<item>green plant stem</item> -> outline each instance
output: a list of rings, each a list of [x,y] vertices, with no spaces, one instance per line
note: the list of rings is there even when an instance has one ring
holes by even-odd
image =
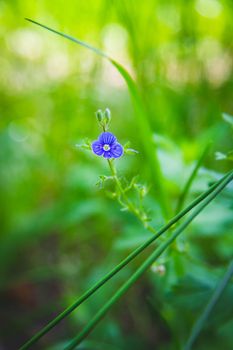
[[[150,238],[144,243],[137,248],[123,260],[101,279],[98,281],[82,295],[71,305],[68,307],[55,318],[51,321],[23,345],[21,346],[19,350],[24,350],[28,349],[42,337],[58,324],[62,320],[72,312],[87,299],[96,291],[110,279],[129,263],[143,251],[159,237],[170,228],[179,220],[197,205],[211,193],[221,183],[226,179],[229,173],[221,179],[212,185],[209,189],[199,196],[193,201],[187,207],[174,217],[154,235]]]
[[[130,211],[140,220],[147,230],[153,233],[154,234],[158,233],[157,232],[153,227],[144,221],[140,213],[140,212],[129,199],[125,193],[117,174],[116,168],[115,168],[112,160],[108,159],[108,163],[111,171],[112,177],[114,178],[116,185],[117,188],[123,198],[126,205],[129,210]]]
[[[192,184],[196,176],[201,165],[207,154],[212,143],[212,142],[207,144],[197,162],[186,183],[180,197],[178,202],[177,205],[175,213],[177,214],[183,207],[189,191]]]
[[[202,203],[198,206],[186,221],[176,230],[174,232],[168,239],[167,241],[163,243],[155,250],[126,282],[118,290],[105,304],[93,318],[84,328],[72,341],[64,350],[69,350],[73,349],[83,341],[93,329],[105,315],[108,311],[126,292],[141,276],[154,262],[174,241],[194,219],[214,198],[218,195],[233,178],[233,172],[231,172],[215,189],[208,197],[204,199]]]
[[[192,329],[191,334],[184,348],[184,350],[191,350],[192,347],[197,337],[198,337],[208,318],[213,309],[221,296],[229,281],[233,275],[233,259],[230,263],[228,268],[225,274],[217,286],[212,296],[203,312],[197,320]]]

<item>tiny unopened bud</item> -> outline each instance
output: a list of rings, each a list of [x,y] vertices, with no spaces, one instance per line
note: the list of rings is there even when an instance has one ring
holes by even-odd
[[[140,191],[140,195],[143,197],[146,196],[146,195],[148,191],[146,186],[142,186]]]
[[[151,267],[151,271],[160,275],[161,276],[163,276],[165,274],[166,270],[165,266],[163,265],[152,265]]]
[[[99,122],[101,123],[103,118],[103,114],[102,110],[99,109],[96,113],[96,116]]]
[[[144,222],[148,222],[149,220],[149,219],[146,213],[144,211],[141,216],[142,221]]]
[[[107,125],[111,120],[111,113],[109,109],[107,108],[106,107],[104,114],[106,121]]]

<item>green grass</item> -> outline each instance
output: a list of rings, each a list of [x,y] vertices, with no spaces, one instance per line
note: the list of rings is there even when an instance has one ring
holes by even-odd
[[[149,0],[147,2],[91,0],[87,2],[34,2],[23,0],[19,2],[3,0],[0,5],[1,28],[0,89],[0,200],[1,224],[0,249],[0,335],[2,348],[16,349],[30,339],[34,339],[29,348],[62,349],[90,333],[82,343],[81,348],[136,350],[155,348],[163,350],[182,349],[189,339],[195,339],[194,347],[198,350],[220,349],[231,350],[233,341],[232,334],[233,295],[232,278],[222,284],[227,266],[232,258],[232,183],[186,227],[185,231],[171,243],[172,236],[207,199],[232,169],[232,52],[233,8],[229,1],[194,1],[187,4],[179,1],[169,2]],[[115,162],[115,168],[110,169],[108,162],[75,145],[95,141],[101,131],[95,119],[95,110],[109,108],[112,115],[110,129],[117,137],[120,143],[138,151],[132,156],[126,154]],[[26,16],[46,25],[48,30],[25,20]],[[164,252],[152,264],[152,256],[169,244]],[[224,286],[217,301],[214,296],[219,285]],[[143,271],[140,281],[134,283],[139,275],[138,271]],[[107,318],[99,321],[107,312]]]

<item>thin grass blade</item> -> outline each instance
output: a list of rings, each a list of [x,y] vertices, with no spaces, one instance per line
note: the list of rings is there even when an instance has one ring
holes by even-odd
[[[225,274],[217,286],[209,302],[203,312],[197,320],[192,329],[191,334],[185,346],[184,350],[191,350],[192,347],[194,343],[199,335],[201,331],[205,326],[205,324],[210,315],[219,299],[224,291],[226,287],[233,275],[233,259],[230,263],[228,268]]]
[[[185,215],[197,205],[207,197],[210,193],[214,191],[217,186],[225,180],[230,173],[228,173],[221,179],[214,184],[205,192],[199,196],[186,208],[177,215],[170,220],[167,224],[160,229],[156,235],[154,235],[150,238],[144,243],[136,249],[117,265],[108,273],[81,296],[70,306],[68,307],[61,313],[44,327],[23,345],[19,350],[24,350],[28,349],[47,333],[66,317],[76,309],[86,300],[92,295],[108,281],[129,263],[141,253],[159,237],[175,224]]]
[[[204,160],[207,155],[212,142],[210,143],[208,143],[201,154],[196,164],[187,181],[182,192],[178,202],[177,204],[176,213],[180,212],[181,208],[182,209],[188,194],[194,180]]]
[[[71,350],[73,349],[82,342],[95,327],[112,307],[127,291],[143,274],[154,262],[174,241],[199,214],[233,179],[233,170],[215,189],[209,196],[205,198],[199,206],[195,208],[193,212],[188,219],[184,221],[178,229],[174,231],[174,232],[167,241],[160,245],[145,261],[127,281],[118,290],[105,304],[93,318],[84,328],[72,341],[64,350]]]

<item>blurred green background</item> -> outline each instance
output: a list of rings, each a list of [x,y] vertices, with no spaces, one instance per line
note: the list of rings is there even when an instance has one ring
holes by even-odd
[[[140,182],[146,183],[150,189],[145,205],[150,208],[154,226],[159,228],[164,221],[156,193],[157,181],[150,176],[151,170],[141,146],[148,141],[140,137],[134,111],[127,86],[119,73],[110,63],[91,52],[47,31],[25,21],[23,17],[28,17],[85,41],[101,49],[122,64],[130,73],[137,83],[154,137],[155,146],[161,164],[163,184],[172,216],[185,183],[203,149],[209,141],[214,142],[189,192],[189,201],[207,188],[209,182],[218,178],[232,167],[230,161],[216,161],[215,152],[228,152],[233,148],[232,128],[221,117],[222,112],[233,114],[232,90],[233,86],[233,4],[231,0],[182,0],[112,1],[100,0],[78,1],[58,1],[0,0],[0,190],[1,229],[0,244],[0,285],[1,305],[0,349],[16,349],[40,328],[71,303],[82,293],[150,235],[130,213],[122,212],[117,204],[96,186],[99,175],[109,175],[106,161],[74,147],[85,139],[95,140],[100,132],[94,116],[96,109],[110,107],[112,114],[111,129],[122,143],[129,141],[139,154],[133,157],[125,156],[117,161],[118,173],[128,178],[138,174]],[[232,185],[204,211],[178,241],[160,260],[127,294],[100,324],[80,349],[123,350],[161,349],[167,350],[180,349],[187,338],[193,323],[205,305],[232,255],[233,238]],[[39,342],[34,349],[62,349],[65,342],[71,339],[94,314],[149,253],[149,249],[105,287]],[[195,349],[233,349],[233,287],[232,282],[222,297],[196,344]]]

